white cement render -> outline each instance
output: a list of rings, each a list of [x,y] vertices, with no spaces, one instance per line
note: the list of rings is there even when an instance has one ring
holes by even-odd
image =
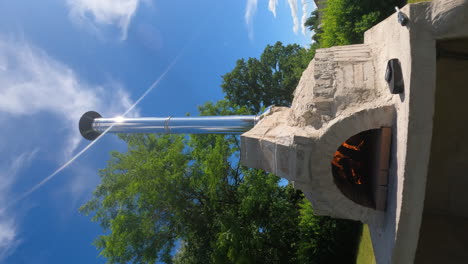
[[[436,41],[448,38],[468,38],[468,0],[437,1],[409,5],[402,10],[411,18],[406,28],[396,26],[396,15],[392,16],[367,32],[365,38],[365,44],[380,43],[372,46],[377,48],[380,62],[376,63],[377,72],[384,72],[384,64],[387,59],[394,57],[399,58],[402,64],[406,90],[404,98],[395,98],[397,134],[393,138],[396,143],[392,155],[397,158],[392,162],[391,167],[387,208],[384,227],[370,225],[371,234],[375,252],[378,263],[413,263],[418,241],[424,203],[432,134],[436,83]]]
[[[391,93],[386,85],[378,85],[379,78],[375,73],[373,47],[366,45],[352,45],[318,50],[314,59],[304,72],[296,90],[293,102],[290,108],[276,107],[253,128],[242,136],[242,156],[243,164],[250,167],[263,169],[272,172],[293,182],[295,187],[302,190],[313,205],[315,214],[356,220],[377,225],[382,225],[383,212],[359,205],[343,195],[334,182],[331,167],[333,155],[339,146],[350,137],[363,131],[392,126],[395,112]]]
[[[377,263],[413,263],[418,241],[423,209],[433,124],[436,69],[436,40],[450,38],[468,37],[468,0],[436,0],[430,3],[409,4],[401,10],[409,17],[410,21],[406,27],[399,26],[396,13],[366,32],[364,44],[318,50],[315,58],[304,72],[296,91],[291,108],[276,108],[255,127],[242,136],[242,153],[244,165],[269,171],[294,182],[296,188],[301,189],[312,203],[316,214],[359,220],[369,224]],[[380,212],[356,204],[345,197],[334,184],[330,164],[334,152],[341,143],[351,136],[365,130],[390,125],[393,131],[391,160],[388,186],[387,211]],[[398,57],[402,65],[405,87],[403,95],[390,95],[384,76],[387,60]]]

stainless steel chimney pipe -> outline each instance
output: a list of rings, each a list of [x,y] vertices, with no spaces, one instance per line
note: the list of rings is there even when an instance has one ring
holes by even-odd
[[[94,140],[105,131],[108,133],[154,133],[177,134],[241,134],[252,128],[269,110],[261,115],[231,116],[209,116],[187,117],[153,117],[131,118],[115,117],[117,118],[102,118],[101,115],[93,111],[86,112],[81,118],[79,124],[80,133],[85,138],[89,140]]]

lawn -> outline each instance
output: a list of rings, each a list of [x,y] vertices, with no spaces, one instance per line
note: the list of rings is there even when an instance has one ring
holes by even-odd
[[[356,264],[375,264],[376,262],[375,258],[372,244],[369,230],[368,225],[363,225],[361,236],[358,249],[356,261]]]
[[[412,3],[423,2],[428,2],[432,0],[408,0],[408,3]]]

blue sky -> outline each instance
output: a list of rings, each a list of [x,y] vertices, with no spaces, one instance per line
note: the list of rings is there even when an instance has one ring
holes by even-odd
[[[105,259],[98,257],[99,253],[91,243],[102,231],[97,223],[92,223],[89,218],[78,213],[78,208],[91,197],[92,190],[99,184],[98,169],[105,167],[111,150],[125,150],[125,145],[112,135],[104,137],[70,165],[41,186],[37,185],[88,144],[79,134],[77,124],[81,115],[88,110],[95,110],[107,117],[113,117],[126,111],[165,70],[178,57],[176,63],[152,91],[128,116],[182,116],[189,112],[196,115],[198,106],[209,100],[222,100],[221,76],[233,69],[236,59],[259,56],[266,45],[279,41],[309,46],[311,33],[301,28],[304,11],[307,17],[314,7],[312,1],[300,0],[202,0],[198,1],[116,0],[46,0],[38,1],[0,1],[0,121],[2,125],[0,147],[0,263],[104,263]]]

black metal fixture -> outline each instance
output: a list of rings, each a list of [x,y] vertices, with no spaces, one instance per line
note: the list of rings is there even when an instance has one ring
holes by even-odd
[[[393,94],[399,94],[404,92],[404,83],[401,65],[399,60],[395,58],[388,61],[385,75],[385,79],[387,82],[389,86],[390,92]]]
[[[399,22],[401,26],[406,26],[408,24],[409,20],[408,16],[402,12],[401,11],[398,7],[395,7],[396,12],[397,10],[397,14],[398,24]]]
[[[100,114],[94,111],[89,111],[84,114],[83,115],[79,121],[79,130],[82,136],[86,139],[91,141],[96,139],[101,133],[93,129],[93,124],[95,119],[103,117]]]

